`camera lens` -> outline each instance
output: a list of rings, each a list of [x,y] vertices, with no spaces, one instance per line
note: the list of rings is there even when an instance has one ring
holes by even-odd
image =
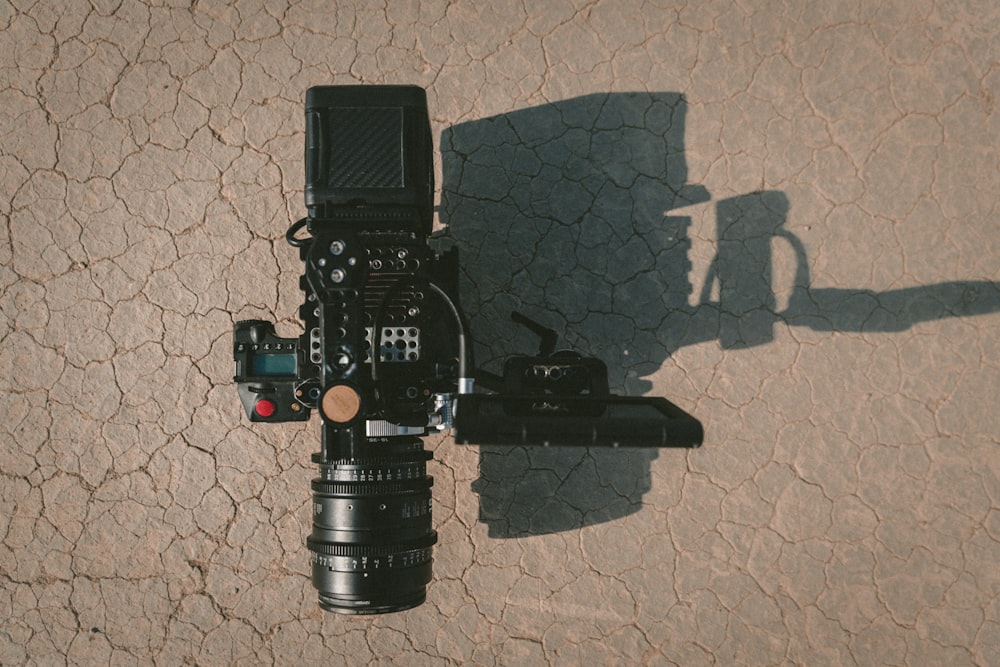
[[[426,462],[431,456],[418,440],[409,450],[392,455],[335,461],[320,464],[320,478],[313,481],[313,531],[306,544],[312,553],[312,580],[319,593],[319,604],[324,610],[346,614],[376,614],[405,610],[421,604],[426,599],[426,587],[431,578],[432,548],[438,539],[431,522],[431,487],[434,480],[426,474]]]

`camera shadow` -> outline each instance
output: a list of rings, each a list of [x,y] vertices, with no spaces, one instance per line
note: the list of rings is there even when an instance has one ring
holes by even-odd
[[[686,331],[672,331],[668,313],[689,310],[689,217],[669,215],[669,210],[709,200],[706,189],[688,184],[684,148],[685,98],[679,93],[609,93],[589,95],[456,125],[445,130],[441,139],[443,170],[441,221],[462,255],[461,300],[474,334],[477,366],[499,374],[504,358],[514,354],[537,354],[539,339],[510,320],[510,312],[517,310],[559,333],[560,345],[606,362],[612,393],[636,393],[635,379],[658,369]],[[480,446],[480,478],[472,485],[480,500],[480,518],[494,538],[551,533],[619,518],[638,510],[650,485],[650,462],[659,455],[656,449],[542,448]]]
[[[771,343],[776,323],[825,331],[872,333],[903,331],[922,321],[1000,312],[1000,284],[989,281],[958,281],[886,291],[813,286],[805,246],[787,227],[791,203],[783,192],[772,190],[748,193],[716,202],[716,253],[697,299],[691,304],[689,217],[670,212],[711,198],[705,188],[688,182],[684,145],[687,104],[680,93],[597,93],[456,125],[442,132],[443,184],[440,214],[445,236],[462,250],[461,299],[474,336],[477,366],[499,374],[504,359],[513,354],[536,354],[538,337],[510,321],[510,312],[517,310],[558,332],[562,346],[606,362],[611,392],[641,394],[650,387],[642,378],[656,372],[672,353],[686,345],[716,340],[723,349],[738,350]],[[480,500],[480,519],[494,538],[559,532],[619,518],[641,509],[643,495],[650,490],[651,461],[659,455],[656,449],[540,448],[480,446],[480,477],[472,485]],[[785,310],[778,311],[772,280],[772,252],[782,242],[792,249],[795,259],[794,282]]]

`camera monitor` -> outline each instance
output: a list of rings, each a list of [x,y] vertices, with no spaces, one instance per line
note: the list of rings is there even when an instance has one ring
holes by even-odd
[[[454,420],[456,441],[462,444],[611,447],[699,447],[703,438],[701,423],[666,399],[658,397],[592,396],[515,396],[474,394],[459,397]]]

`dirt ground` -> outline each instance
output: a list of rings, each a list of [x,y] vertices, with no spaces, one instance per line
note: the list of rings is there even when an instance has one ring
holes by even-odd
[[[0,657],[1,664],[627,664],[1000,665],[1000,287],[1000,11],[996,2],[699,2],[238,2],[41,1],[0,3],[0,395],[8,409],[0,422]],[[425,605],[377,618],[323,613],[309,579],[310,483],[320,426],[250,424],[233,383],[232,324],[251,317],[277,321],[279,334],[296,335],[301,263],[283,233],[303,213],[303,98],[310,85],[408,83],[426,87],[434,137],[439,229],[462,254],[462,298],[483,367],[498,373],[502,358],[538,344],[507,319],[514,308],[557,330],[564,344],[607,361],[614,392],[665,396],[702,420],[706,441],[696,450],[509,449],[455,444],[449,434],[430,438],[437,547]]]

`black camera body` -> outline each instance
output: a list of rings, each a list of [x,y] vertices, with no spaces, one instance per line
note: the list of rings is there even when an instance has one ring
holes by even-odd
[[[467,324],[458,304],[459,262],[457,248],[441,252],[431,246],[434,189],[431,133],[424,90],[414,86],[328,86],[311,88],[306,96],[305,197],[308,215],[288,228],[285,239],[299,250],[305,269],[299,283],[305,299],[298,313],[305,332],[297,338],[279,338],[270,322],[254,320],[235,323],[233,339],[235,379],[247,417],[253,422],[305,421],[317,409],[322,419],[321,448],[313,457],[320,474],[312,483],[313,530],[307,544],[312,554],[313,578],[322,608],[339,613],[374,614],[412,608],[424,601],[431,576],[432,547],[438,539],[431,522],[431,479],[421,435],[454,427],[456,442],[510,445],[651,446],[699,446],[702,436],[701,424],[665,399],[611,396],[604,363],[573,353],[555,352],[555,334],[518,313],[512,316],[541,336],[539,355],[510,358],[501,377],[474,368]],[[473,393],[475,381],[492,392]]]

